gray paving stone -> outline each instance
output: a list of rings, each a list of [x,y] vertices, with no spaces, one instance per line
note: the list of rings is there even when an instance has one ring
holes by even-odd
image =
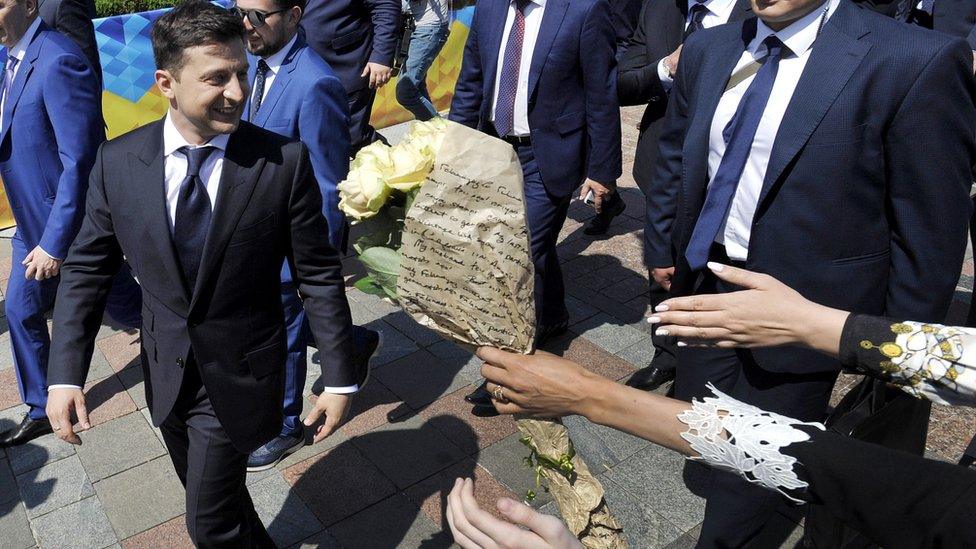
[[[372,375],[413,409],[417,410],[436,400],[465,386],[472,382],[468,374],[458,369],[460,365],[456,363],[451,366],[443,363],[426,350],[419,350],[373,371]]]
[[[291,487],[280,474],[275,474],[253,484],[248,488],[256,509],[262,521],[266,526],[270,535],[279,547],[287,546],[307,538],[324,528],[300,498],[290,492]]]
[[[592,423],[579,416],[570,416],[563,419],[577,451],[583,458],[591,470],[598,474],[609,470],[635,453],[650,443],[642,439],[617,430]]]
[[[629,363],[638,368],[642,368],[647,366],[653,361],[655,349],[651,339],[646,339],[617,352],[616,355],[625,360]]]
[[[87,377],[88,382],[93,382],[98,381],[114,374],[116,374],[101,351],[96,346],[93,353],[88,378]]]
[[[19,500],[19,492],[14,475],[10,467],[8,460],[4,459],[0,459],[0,510],[4,509],[4,504]]]
[[[580,323],[571,329],[577,333],[609,352],[615,353],[624,349],[645,341],[650,345],[650,336],[628,325],[621,325],[619,321],[606,314],[598,314]]]
[[[117,374],[119,379],[138,409],[147,408],[143,371],[141,367],[131,367],[123,370]]]
[[[430,329],[420,325],[406,312],[400,310],[383,317],[383,321],[388,323],[415,342],[421,347],[426,347],[438,342],[443,338]]]
[[[8,369],[13,367],[13,358],[10,339],[10,334],[6,330],[6,322],[4,318],[3,325],[4,333],[0,334],[0,371]],[[3,304],[0,302],[0,311],[3,311]]]
[[[599,312],[599,310],[589,305],[583,301],[567,294],[566,299],[566,304],[569,314],[569,324],[574,325],[593,316]]]
[[[104,548],[115,544],[118,540],[97,497],[90,497],[47,514],[33,521],[33,527],[37,534],[40,547],[66,549],[85,549]]]
[[[78,447],[78,453],[94,483],[148,461],[165,454],[165,449],[146,421],[144,416],[139,410],[106,423],[94,427],[90,430],[81,434],[83,444]]]
[[[440,530],[422,513],[418,507],[401,494],[396,494],[330,527],[330,532],[341,545],[348,549],[364,549],[385,548],[450,547],[452,540],[449,530]]]
[[[382,343],[377,351],[373,356],[370,362],[371,368],[376,368],[403,357],[419,349],[414,341],[401,333],[390,325],[380,320],[376,320],[364,325],[365,327],[380,332],[382,339]]]
[[[124,539],[167,521],[185,512],[185,492],[174,470],[169,457],[165,456],[156,459],[95,483],[94,487],[99,498],[102,502],[109,521],[120,539]]]
[[[59,439],[53,433],[33,440],[23,445],[6,449],[13,473],[17,475],[57,461],[75,454],[76,450],[74,446]]]
[[[464,452],[459,449],[435,428],[418,415],[405,421],[384,425],[364,435],[352,438],[351,442],[401,490],[449,466],[466,457]]]
[[[17,476],[16,478],[21,497],[27,510],[28,516],[32,519],[49,512],[94,495],[94,490],[78,456],[71,456]]]
[[[148,425],[154,432],[161,445],[165,448],[165,442],[163,439],[161,431],[156,427],[153,424],[150,410],[147,408],[143,408],[139,410],[143,416]]]
[[[351,299],[348,299],[348,301],[353,322],[356,325],[364,325],[377,320],[384,316],[384,314],[376,311],[359,301]],[[348,297],[351,292],[347,292],[347,297]]]
[[[700,523],[704,517],[705,500],[688,490],[684,484],[683,478],[686,459],[671,451],[654,445],[648,445],[614,468],[607,475],[612,481],[644,504],[663,515],[683,531],[690,530]],[[690,472],[694,473],[695,469],[691,467]]]
[[[24,549],[35,546],[36,542],[23,504],[16,499],[0,504],[0,549]]]
[[[515,433],[481,451],[478,456],[477,462],[488,471],[499,482],[520,497],[524,497],[527,491],[532,489],[536,494],[536,498],[529,504],[535,508],[539,508],[552,501],[552,496],[541,487],[537,487],[534,471],[524,463],[524,459],[529,456],[529,450],[519,440],[521,433]]]
[[[652,548],[664,548],[682,536],[683,532],[663,516],[625,491],[615,486],[605,476],[601,475],[597,477],[603,482],[606,489],[606,500],[611,511],[623,528],[625,538],[631,547]]]
[[[448,340],[444,340],[428,347],[427,351],[432,354],[448,368],[453,371],[457,371],[458,375],[469,382],[481,382],[482,378],[480,372],[483,361],[471,352]]]

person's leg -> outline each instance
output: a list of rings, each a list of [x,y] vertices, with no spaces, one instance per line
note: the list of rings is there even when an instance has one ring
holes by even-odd
[[[426,77],[430,67],[443,45],[446,38],[445,28],[439,25],[430,25],[416,28],[411,37],[406,64],[398,79],[396,87],[396,96],[399,103],[408,110],[419,120],[426,121],[439,115],[431,101],[426,86]]]
[[[45,314],[53,305],[58,279],[54,278],[39,282],[25,279],[26,267],[22,264],[29,251],[19,236],[15,235],[11,240],[12,249],[11,270],[5,295],[5,308],[13,355],[14,368],[23,402],[29,407],[28,415],[32,420],[46,418],[47,384],[47,371],[50,343],[48,328]]]
[[[536,323],[541,329],[563,324],[568,320],[568,312],[566,308],[564,284],[556,248],[559,233],[565,221],[571,197],[554,197],[546,190],[531,146],[520,146],[517,151],[523,168],[526,215],[530,239],[530,248],[535,271],[535,289]]]
[[[348,102],[350,118],[350,155],[354,156],[362,148],[381,138],[369,122],[376,91],[367,87],[358,90],[354,90],[348,93]]]
[[[107,297],[106,311],[111,318],[130,329],[141,328],[141,316],[142,294],[141,288],[134,278],[128,264],[124,262],[114,280],[112,287]]]

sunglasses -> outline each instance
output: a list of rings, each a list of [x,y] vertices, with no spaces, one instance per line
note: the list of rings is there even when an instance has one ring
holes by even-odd
[[[267,18],[272,15],[287,11],[291,8],[282,9],[270,12],[266,12],[254,9],[242,9],[238,7],[234,7],[233,10],[238,17],[242,18],[246,17],[250,24],[255,28],[263,27],[266,23]]]

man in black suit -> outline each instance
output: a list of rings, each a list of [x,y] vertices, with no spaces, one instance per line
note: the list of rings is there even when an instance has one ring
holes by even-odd
[[[651,266],[675,267],[670,291],[678,296],[732,291],[707,270],[707,261],[729,263],[777,277],[813,301],[844,310],[936,322],[943,320],[954,293],[966,247],[966,229],[972,206],[968,194],[976,151],[976,86],[972,77],[972,51],[965,41],[898,23],[842,0],[753,0],[755,18],[695,33],[685,44],[671,94],[648,199],[647,252]],[[840,364],[833,358],[796,348],[736,350],[679,346],[675,396],[684,400],[705,395],[707,383],[749,404],[804,421],[822,421]],[[782,502],[743,479],[714,471],[706,489],[708,501],[699,544],[736,547],[752,544]]]
[[[639,135],[634,162],[633,175],[641,191],[647,195],[657,154],[658,140],[663,124],[669,96],[684,40],[694,32],[729,22],[741,21],[752,15],[750,0],[648,0],[644,5],[637,28],[631,39],[618,71],[618,96],[622,106],[647,105],[639,126]],[[627,385],[646,390],[654,390],[663,384],[674,379],[675,359],[674,343],[670,338],[654,335],[655,356],[652,364],[635,372],[628,381]],[[655,306],[667,298],[670,285],[670,271],[648,263],[651,274],[651,304]],[[601,216],[597,216],[592,223],[597,223]]]
[[[285,258],[291,263],[309,321],[323,358],[323,376],[328,387],[348,387],[363,381],[352,366],[351,315],[345,296],[339,256],[329,243],[320,195],[305,146],[240,120],[249,90],[242,18],[205,0],[189,1],[159,18],[152,31],[157,85],[171,105],[167,117],[102,145],[93,169],[83,224],[64,264],[55,314],[48,408],[53,430],[63,439],[78,444],[69,415],[76,412],[82,430],[89,426],[82,391],[110,281],[126,256],[143,290],[141,359],[153,423],[160,427],[177,473],[186,488],[187,528],[197,546],[273,546],[244,488],[247,454],[280,433],[286,346],[280,291],[280,269]],[[304,422],[308,426],[324,414],[326,423],[316,431],[316,442],[334,432],[348,411],[351,395],[324,393]]]
[[[77,44],[91,63],[94,71],[101,81],[101,67],[92,19],[96,16],[94,0],[42,0],[38,6],[40,16],[47,25],[60,32]]]

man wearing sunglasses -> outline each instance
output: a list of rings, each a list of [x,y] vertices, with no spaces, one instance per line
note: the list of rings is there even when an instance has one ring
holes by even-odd
[[[249,54],[249,79],[251,90],[242,119],[290,138],[302,141],[307,147],[314,174],[323,200],[323,213],[328,222],[330,243],[338,250],[345,250],[348,225],[338,207],[337,184],[347,175],[350,152],[349,123],[345,92],[340,81],[327,63],[307,45],[298,31],[306,0],[240,0],[235,8],[246,29],[245,44]],[[287,330],[287,357],[285,365],[285,391],[282,405],[284,418],[281,433],[249,455],[248,470],[254,472],[269,469],[306,444],[300,419],[306,378],[307,345],[312,341],[308,324],[290,267],[286,262],[281,271],[281,294]],[[355,327],[357,384],[346,387],[325,387],[325,391],[331,393],[353,393],[365,382],[368,358],[376,348],[379,336],[375,331]],[[322,367],[329,368],[334,349],[322,348]]]
[[[301,27],[309,46],[331,66],[342,83],[347,93],[350,118],[351,151],[353,155],[362,147],[381,138],[369,122],[376,91],[390,80],[401,13],[401,0],[308,0]]]

